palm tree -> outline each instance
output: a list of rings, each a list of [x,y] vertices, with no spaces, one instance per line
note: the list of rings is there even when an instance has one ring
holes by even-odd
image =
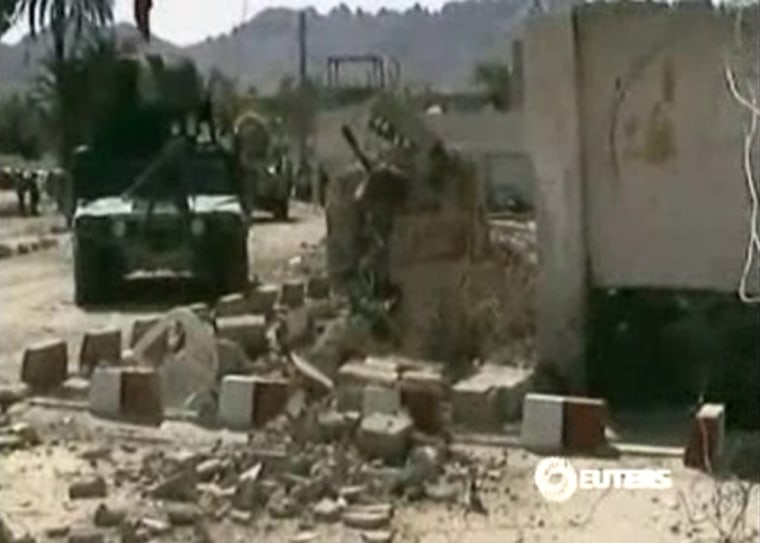
[[[25,14],[28,19],[31,35],[35,37],[40,27],[49,26],[53,41],[53,53],[50,65],[50,69],[59,106],[56,123],[60,129],[59,152],[61,163],[66,166],[75,135],[71,128],[75,113],[64,106],[71,101],[67,97],[77,85],[74,75],[67,65],[67,41],[70,37],[76,45],[85,29],[99,28],[113,22],[113,0],[19,0],[16,13],[17,17]]]
[[[49,26],[52,34],[54,47],[53,51],[55,61],[61,64],[64,60],[66,55],[66,41],[72,31],[74,40],[77,41],[81,36],[83,29],[90,26],[100,27],[113,22],[113,0],[20,0],[17,13],[26,13],[32,36],[36,36],[38,28]]]

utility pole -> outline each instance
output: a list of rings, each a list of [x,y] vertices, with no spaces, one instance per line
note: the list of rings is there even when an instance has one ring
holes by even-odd
[[[298,26],[299,66],[299,87],[298,128],[299,168],[300,175],[301,189],[310,192],[311,179],[309,173],[308,140],[309,124],[307,119],[309,110],[307,84],[307,37],[306,10],[299,11]],[[303,185],[308,183],[308,187]]]

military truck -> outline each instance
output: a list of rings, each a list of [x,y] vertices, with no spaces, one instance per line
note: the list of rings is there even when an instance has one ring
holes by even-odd
[[[236,173],[233,155],[216,142],[208,105],[201,91],[187,94],[199,81],[196,73],[186,65],[171,68],[153,59],[147,64],[137,59],[123,59],[112,79],[130,99],[115,102],[115,108],[107,110],[88,144],[77,149],[71,166],[75,202],[72,220],[73,232],[75,301],[81,305],[113,301],[123,280],[136,272],[166,272],[200,279],[217,294],[241,290],[248,280],[248,260],[247,237],[249,223]],[[177,96],[172,94],[170,85],[185,90]]]

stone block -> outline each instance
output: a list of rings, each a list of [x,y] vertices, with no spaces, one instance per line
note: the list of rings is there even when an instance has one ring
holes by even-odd
[[[122,368],[121,403],[121,409],[122,415],[128,418],[146,422],[158,422],[162,420],[163,414],[162,388],[160,374],[152,368],[135,368]]]
[[[281,287],[279,302],[282,306],[290,308],[296,308],[301,306],[305,303],[306,290],[303,281],[294,280],[290,280],[283,283]]]
[[[280,289],[277,285],[267,284],[259,285],[253,289],[249,296],[248,304],[251,313],[259,315],[268,315],[272,313],[277,302],[280,293]]]
[[[68,374],[68,353],[66,341],[61,340],[49,340],[27,348],[23,355],[21,373],[21,380],[32,389],[47,390],[59,387],[66,381]]]
[[[144,354],[147,361],[155,365],[161,364],[167,355],[169,350],[168,332],[165,331],[147,348]],[[161,317],[144,317],[135,320],[132,325],[129,347],[133,349],[144,335],[161,321]]]
[[[323,300],[329,298],[330,294],[330,284],[329,279],[325,276],[312,276],[307,280],[306,291],[306,296],[313,300]]]
[[[237,429],[248,428],[252,425],[254,408],[254,394],[256,378],[251,376],[228,375],[223,378],[219,398],[219,407],[218,416],[220,424]]]
[[[235,293],[224,296],[218,300],[215,309],[217,318],[228,317],[233,317],[245,315],[250,312],[250,306],[248,301],[244,295],[240,293]]]
[[[563,436],[563,443],[565,448],[574,452],[594,452],[606,444],[605,431],[607,419],[607,408],[605,400],[588,398],[566,397],[564,403]]]
[[[704,404],[694,418],[690,432],[689,439],[684,452],[684,466],[709,472],[720,468],[722,459],[725,440],[725,407],[721,404]]]
[[[376,413],[391,415],[398,413],[401,409],[401,399],[399,390],[395,388],[385,387],[373,385],[364,386],[362,402],[362,415],[367,416]]]
[[[100,416],[115,417],[119,416],[121,412],[122,384],[122,370],[119,368],[111,368],[101,367],[95,369],[90,380],[89,395],[89,408],[92,413]]]
[[[81,374],[89,376],[97,366],[101,364],[110,365],[117,365],[121,362],[122,348],[122,337],[121,330],[114,328],[88,332],[84,335],[80,351],[79,362],[79,370]]]
[[[413,424],[412,420],[405,414],[388,415],[380,413],[376,413],[362,419],[357,436],[357,446],[364,455],[370,458],[378,458],[389,463],[402,463],[405,459],[410,447]]]
[[[560,396],[530,393],[525,396],[523,410],[523,417],[521,429],[521,442],[524,447],[542,452],[557,451],[561,450],[563,446],[564,398]]]
[[[267,331],[268,325],[265,317],[260,315],[242,315],[244,316],[226,317],[217,320],[218,335],[222,338],[237,342],[245,351],[248,355],[254,358],[267,351],[269,345],[267,337]]]

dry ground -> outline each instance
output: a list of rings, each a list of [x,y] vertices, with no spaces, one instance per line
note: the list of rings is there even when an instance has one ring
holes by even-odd
[[[614,541],[618,543],[718,541],[716,532],[707,525],[697,529],[689,520],[679,495],[702,503],[715,486],[702,476],[683,468],[679,458],[645,458],[627,457],[617,460],[576,460],[576,466],[672,468],[675,488],[665,491],[581,491],[565,504],[546,503],[533,486],[533,472],[539,458],[517,449],[471,447],[469,453],[482,456],[481,464],[500,466],[490,471],[484,501],[490,513],[487,519],[473,514],[466,518],[460,505],[410,504],[398,507],[394,522],[397,542],[446,543],[562,542],[577,543]],[[71,502],[65,495],[72,478],[95,469],[111,482],[118,469],[138,461],[151,450],[204,446],[218,439],[239,440],[245,436],[200,429],[187,423],[168,422],[160,429],[140,428],[95,420],[86,413],[32,407],[13,415],[43,429],[43,445],[0,455],[0,511],[14,526],[37,535],[43,542],[45,530],[63,525],[89,524],[98,501]],[[164,311],[179,301],[172,298],[160,303],[133,303],[99,311],[84,311],[73,304],[69,244],[65,242],[57,249],[0,261],[0,384],[17,382],[21,350],[30,342],[56,336],[69,340],[73,361],[83,330],[105,326],[126,327],[135,317]],[[254,273],[266,281],[288,275],[302,263],[298,257],[319,242],[324,234],[324,220],[311,207],[297,206],[292,223],[279,224],[262,220],[254,226],[251,238]],[[300,531],[297,523],[264,519],[246,528],[225,521],[209,526],[216,541],[286,542]],[[139,489],[127,483],[111,488],[108,502],[124,504],[137,515],[157,515],[139,494]],[[45,220],[0,219],[0,238],[26,234],[51,224]],[[309,526],[321,542],[356,543],[363,540],[337,526]],[[80,457],[82,452],[100,444],[109,445],[115,461],[98,462],[95,467]],[[747,514],[756,527],[760,521],[760,507],[756,491]],[[192,534],[176,531],[155,541],[193,541]],[[178,298],[193,298],[193,292],[179,289]],[[710,507],[697,508],[700,512],[710,515]]]

